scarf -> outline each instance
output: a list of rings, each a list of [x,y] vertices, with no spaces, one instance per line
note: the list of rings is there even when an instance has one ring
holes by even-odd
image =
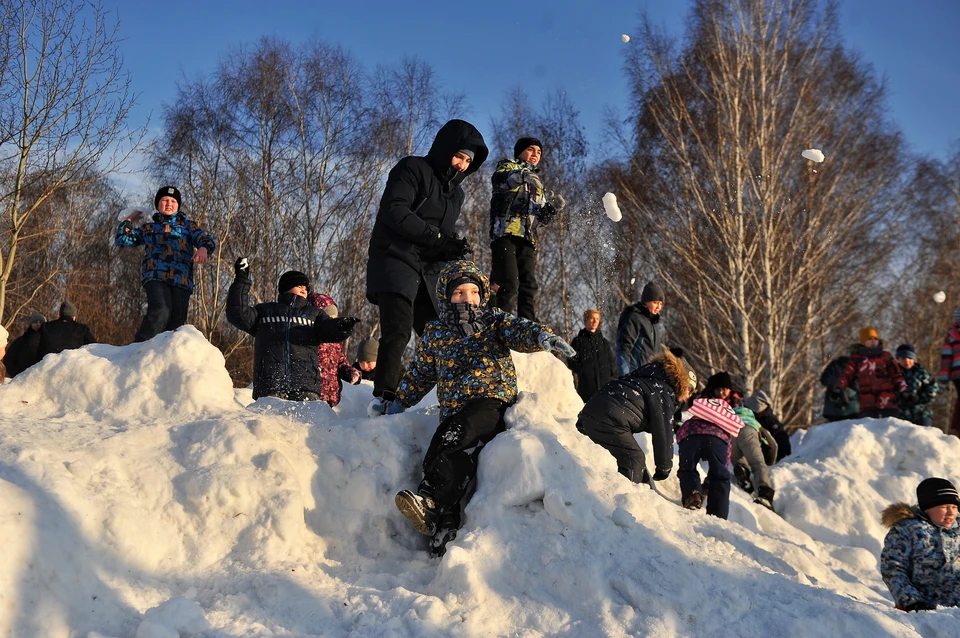
[[[491,325],[493,320],[493,312],[488,308],[466,303],[458,303],[442,302],[440,306],[440,319],[447,326],[458,331],[464,337],[472,335]]]

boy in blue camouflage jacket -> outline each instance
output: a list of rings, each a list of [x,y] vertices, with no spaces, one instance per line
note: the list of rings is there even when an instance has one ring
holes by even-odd
[[[917,486],[917,506],[900,503],[890,504],[882,513],[882,523],[890,528],[885,538],[880,558],[881,575],[893,598],[897,608],[906,611],[934,610],[937,606],[952,607],[960,606],[960,526],[957,522],[960,494],[951,482],[942,478],[927,478]]]
[[[158,212],[153,214],[152,220],[138,228],[134,226],[143,213],[138,210],[120,223],[115,238],[115,246],[122,247],[145,246],[141,279],[147,298],[147,311],[135,336],[135,342],[147,341],[161,332],[178,329],[186,322],[189,300],[193,290],[193,265],[205,263],[209,253],[215,250],[216,243],[212,236],[180,212],[181,194],[174,186],[166,186],[159,189],[155,197],[155,206]]]
[[[912,403],[899,402],[899,412],[898,417],[923,426],[932,426],[933,420],[931,405],[940,389],[937,382],[930,374],[916,359],[916,352],[911,344],[903,344],[897,347],[895,356],[908,390],[915,399]]]
[[[403,376],[394,401],[387,413],[395,413],[416,405],[435,385],[441,409],[440,423],[422,462],[423,476],[417,491],[403,490],[396,495],[396,505],[421,533],[431,536],[431,550],[441,556],[447,542],[453,539],[461,523],[461,503],[476,475],[479,454],[484,445],[505,429],[504,412],[517,398],[516,373],[509,350],[522,352],[555,351],[568,357],[576,355],[573,349],[544,325],[488,307],[490,282],[471,261],[449,262],[440,273],[436,287],[440,318],[427,325],[417,346],[414,358]]]

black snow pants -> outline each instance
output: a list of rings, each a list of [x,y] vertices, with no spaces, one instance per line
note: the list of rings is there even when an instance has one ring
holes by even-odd
[[[623,405],[613,400],[595,396],[585,407],[579,416],[576,426],[579,432],[586,435],[594,442],[606,449],[616,459],[618,471],[634,483],[648,482],[648,475],[645,464],[645,455],[635,438],[632,426],[636,425],[638,417],[634,412],[626,410]]]
[[[504,414],[508,404],[501,400],[490,398],[479,398],[467,402],[462,409],[441,423],[435,433],[423,461],[423,477],[418,489],[419,493],[432,497],[440,510],[441,517],[448,520],[452,518],[457,519],[455,527],[459,527],[461,503],[477,473],[479,453],[484,446],[505,429]]]
[[[536,277],[536,252],[534,246],[528,241],[522,238],[508,235],[497,239],[491,243],[492,268],[491,281],[498,286],[495,302],[491,301],[490,305],[517,316],[535,321],[535,307],[538,288]]]

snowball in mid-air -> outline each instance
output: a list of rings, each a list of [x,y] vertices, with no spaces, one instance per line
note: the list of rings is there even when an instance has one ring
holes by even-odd
[[[937,304],[945,302],[946,296],[944,291],[938,291],[933,295],[933,299]]]
[[[634,278],[631,278],[630,283],[632,285],[634,285],[636,280],[636,277],[632,277]]]
[[[614,222],[619,222],[622,218],[622,214],[617,203],[616,196],[612,193],[608,192],[603,196],[602,200],[606,215]]]
[[[621,35],[622,42],[626,43],[630,41],[630,36],[626,35],[627,34],[622,34],[622,37]]]
[[[147,215],[143,208],[137,207],[128,207],[121,210],[118,215],[118,221],[122,221],[131,216],[135,213],[139,213],[138,217],[132,220],[134,223],[143,220]]]
[[[823,153],[818,149],[807,149],[802,152],[802,156],[805,158],[813,161],[819,163],[823,162],[825,158]]]

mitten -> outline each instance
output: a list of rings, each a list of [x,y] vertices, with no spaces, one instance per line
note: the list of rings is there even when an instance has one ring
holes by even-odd
[[[249,262],[247,257],[241,257],[236,260],[234,267],[236,277],[249,277]]]
[[[576,351],[559,336],[548,333],[542,333],[539,338],[539,342],[544,351],[551,352],[556,352],[568,358],[576,356]]]
[[[343,336],[342,338],[345,339],[351,335],[355,325],[360,322],[360,319],[355,317],[341,317],[333,320],[337,322],[338,329]]]
[[[456,235],[444,235],[443,240],[438,251],[442,261],[456,261],[464,258],[473,251],[467,240]]]
[[[927,601],[919,600],[903,606],[902,609],[907,612],[916,611],[935,610],[937,605],[926,602]]]
[[[537,213],[537,217],[542,224],[549,224],[557,215],[558,211],[550,202],[544,204]]]
[[[913,393],[908,390],[899,393],[898,398],[898,402],[901,407],[911,406],[917,402],[917,396]]]

